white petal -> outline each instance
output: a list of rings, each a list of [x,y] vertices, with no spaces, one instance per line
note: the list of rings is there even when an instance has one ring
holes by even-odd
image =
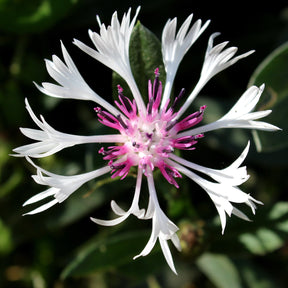
[[[163,254],[164,254],[166,261],[173,272],[177,275],[177,274],[174,264],[170,249],[169,248],[167,241],[167,240],[162,239],[160,238],[159,240]]]
[[[44,131],[35,129],[25,128],[20,128],[20,130],[22,133],[22,134],[31,139],[41,141],[46,139],[47,137],[46,133]]]
[[[102,106],[111,113],[115,115],[119,115],[119,111],[113,106],[102,98],[89,87],[80,74],[62,42],[61,43],[62,52],[65,62],[65,63],[60,60],[57,56],[53,55],[52,57],[52,61],[46,59],[46,67],[49,74],[54,80],[61,85],[57,85],[49,83],[42,83],[42,87],[35,83],[36,86],[41,92],[53,97],[74,99],[85,100],[90,100],[95,102]]]
[[[139,219],[144,219],[145,210],[143,209],[140,210],[138,204],[140,193],[142,179],[142,175],[143,173],[141,168],[138,169],[138,173],[135,191],[131,206],[127,212],[126,212],[121,208],[119,206],[113,199],[111,202],[111,207],[113,211],[115,214],[121,216],[117,218],[110,220],[104,220],[93,218],[91,218],[92,221],[100,225],[109,226],[117,225],[118,224],[122,222],[132,214],[136,215]]]
[[[111,207],[114,213],[117,215],[121,216],[125,214],[126,212],[120,207],[119,206],[113,199],[111,202]]]
[[[221,206],[217,205],[215,205],[215,206],[217,210],[219,215],[222,228],[222,233],[223,235],[225,230],[226,224],[226,215],[224,210]]]
[[[74,135],[60,132],[56,130],[52,127],[45,121],[44,117],[40,116],[40,121],[36,116],[30,106],[27,99],[25,99],[26,107],[31,117],[40,130],[27,128],[20,128],[21,132],[26,136],[34,140],[39,141],[35,143],[25,145],[14,149],[13,151],[19,154],[20,157],[27,156],[36,158],[40,158],[52,155],[60,151],[65,148],[80,144],[91,143],[102,143],[125,142],[127,139],[120,134],[112,135],[83,136]]]
[[[182,250],[179,238],[176,233],[171,237],[171,240],[174,245],[177,249],[179,251],[181,251]]]
[[[24,203],[25,205],[30,204],[45,198],[53,194],[57,202],[61,203],[66,199],[80,187],[85,183],[110,171],[112,169],[108,166],[86,173],[81,174],[72,176],[68,176],[58,175],[50,172],[38,166],[28,157],[25,158],[37,169],[37,175],[32,176],[35,182],[41,185],[44,185],[52,187],[45,192],[47,193],[41,193],[31,198],[31,199]],[[35,210],[40,211],[41,210]]]
[[[200,78],[198,82],[193,90],[186,100],[178,113],[177,118],[179,118],[190,106],[192,102],[202,89],[209,80],[217,74],[223,70],[234,64],[239,60],[249,55],[255,51],[250,51],[233,58],[232,58],[237,51],[237,47],[233,47],[227,48],[223,50],[228,43],[229,42],[224,42],[217,45],[213,48],[213,42],[215,37],[219,35],[219,33],[215,33],[210,36],[201,73]]]
[[[90,217],[91,220],[95,223],[99,225],[106,226],[112,226],[117,225],[124,221],[126,219],[127,219],[130,214],[131,213],[126,213],[126,214],[122,216],[115,219],[109,220],[103,220]]]
[[[242,218],[246,220],[249,219],[243,213],[233,206],[230,202],[240,203],[244,203],[250,206],[251,210],[255,212],[256,205],[252,202],[261,203],[242,191],[238,187],[234,187],[229,184],[229,182],[218,183],[214,183],[206,180],[189,170],[180,165],[174,167],[180,172],[186,175],[194,181],[199,185],[207,192],[211,199],[214,203],[218,211],[220,217],[222,228],[222,233],[224,233],[226,222],[226,216],[225,211],[230,217],[232,213],[238,217]],[[248,145],[241,155],[229,168],[242,163],[242,155],[245,156]]]
[[[55,199],[35,209],[30,212],[23,214],[24,215],[31,215],[39,213],[44,211],[48,209],[58,203],[57,199]]]
[[[247,114],[242,116],[241,118],[242,120],[246,120],[250,121],[248,120],[260,119],[265,117],[269,115],[272,111],[273,110],[267,110],[263,111],[259,111]]]
[[[101,23],[98,17],[98,21],[101,26],[100,30],[100,34],[90,31],[89,30],[89,35],[96,49],[96,50],[89,47],[80,41],[75,39],[73,43],[83,51],[119,74],[127,83],[137,104],[139,111],[145,111],[146,109],[142,98],[132,73],[129,60],[129,44],[132,31],[140,9],[140,7],[137,8],[134,18],[130,21],[130,8],[127,14],[124,15],[120,26],[116,11],[113,15],[111,21],[111,26],[106,27]]]
[[[231,108],[229,112],[227,113],[221,118],[222,120],[227,119],[238,119],[243,115],[245,115],[252,111],[255,107],[259,100],[262,93],[264,89],[264,85],[263,85],[259,87],[259,88],[255,86],[252,86],[245,91],[244,93],[232,108]]]
[[[250,113],[254,108],[258,102],[263,91],[265,85],[261,85],[259,88],[255,86],[248,88],[233,107],[222,117],[218,120],[209,124],[204,125],[193,129],[188,130],[177,135],[179,137],[194,135],[200,134],[219,129],[228,128],[239,128],[260,130],[267,131],[276,131],[281,129],[271,124],[265,122],[257,121],[252,121],[265,117],[272,112],[269,110],[258,112],[254,112]]]
[[[159,236],[155,234],[157,234],[153,229],[150,237],[149,240],[144,248],[141,252],[141,253],[133,257],[133,259],[135,259],[141,256],[145,256],[149,254],[155,245],[155,244],[157,240],[157,236]]]
[[[234,207],[233,208],[232,214],[233,214],[239,218],[240,218],[246,221],[251,221],[245,214],[238,209]]]
[[[240,166],[246,158],[250,147],[250,142],[249,140],[245,148],[241,154],[230,166],[223,170],[227,170],[232,168],[236,168],[240,167]]]
[[[224,183],[228,184],[232,186],[237,186],[243,183],[248,180],[249,176],[247,173],[246,167],[239,167],[242,163],[246,157],[249,149],[249,142],[246,147],[239,157],[232,164],[226,168],[221,170],[213,169],[202,166],[186,160],[174,154],[170,155],[170,158],[187,167],[205,174],[220,183]],[[166,160],[167,164],[171,165],[177,169],[181,169],[181,166],[173,161]]]
[[[151,195],[149,198],[148,207],[145,214],[144,219],[151,219],[153,217],[155,209],[155,206],[153,201],[151,197]]]
[[[193,15],[191,14],[183,23],[175,37],[176,32],[177,18],[175,18],[172,20],[168,20],[163,30],[162,35],[162,55],[167,77],[165,82],[165,86],[162,98],[161,108],[163,108],[167,101],[170,96],[171,91],[176,73],[180,63],[186,53],[194,43],[207,27],[211,21],[207,21],[201,28],[201,20],[196,21],[188,31]]]
[[[47,190],[40,193],[32,197],[26,201],[23,205],[24,206],[37,202],[46,198],[50,196],[53,196],[57,190],[55,192],[55,188],[51,188],[47,189]]]
[[[249,195],[239,189],[240,188],[234,187],[230,188],[230,190],[228,190],[229,189],[229,185],[227,188],[227,198],[229,202],[230,201],[236,203],[245,203],[250,197]],[[223,190],[225,187],[226,186],[223,186]]]

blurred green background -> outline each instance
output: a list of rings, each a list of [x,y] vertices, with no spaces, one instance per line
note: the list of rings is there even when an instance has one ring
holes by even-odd
[[[285,288],[288,282],[288,242],[287,161],[288,71],[288,1],[273,1],[268,5],[242,1],[226,2],[170,0],[147,1],[47,0],[0,0],[0,287],[7,288],[91,288],[122,287],[233,288]],[[112,217],[109,204],[113,198],[124,208],[129,205],[134,192],[135,178],[131,175],[121,182],[104,178],[87,184],[63,203],[35,216],[21,216],[30,208],[23,208],[21,203],[44,189],[33,182],[31,175],[36,171],[23,159],[8,156],[14,148],[30,142],[19,132],[19,127],[35,127],[24,107],[24,98],[27,97],[36,114],[43,114],[48,123],[59,131],[82,135],[90,135],[104,132],[93,110],[93,103],[73,100],[60,101],[41,94],[32,83],[50,81],[43,59],[51,59],[51,55],[55,54],[61,57],[60,40],[64,43],[84,78],[98,94],[112,100],[111,71],[80,51],[72,43],[73,37],[90,45],[87,29],[98,31],[95,15],[100,15],[102,22],[108,25],[112,14],[117,9],[120,17],[131,6],[134,12],[139,3],[142,7],[138,20],[159,37],[168,18],[178,17],[180,24],[191,13],[204,21],[211,19],[212,23],[190,50],[180,67],[175,84],[176,93],[184,86],[188,92],[197,81],[209,36],[214,32],[222,32],[216,41],[230,41],[230,45],[239,47],[239,54],[255,48],[255,53],[213,78],[195,102],[195,107],[208,104],[205,121],[210,122],[224,114],[245,90],[248,84],[266,84],[266,89],[258,108],[272,108],[275,112],[266,120],[284,129],[276,133],[253,133],[240,130],[209,133],[187,157],[200,164],[219,169],[231,163],[244,148],[249,138],[253,144],[246,162],[251,179],[243,185],[243,190],[266,204],[258,209],[255,217],[246,212],[254,221],[248,223],[234,218],[228,219],[226,231],[222,237],[217,211],[205,192],[186,179],[179,180],[180,190],[174,189],[163,180],[157,189],[163,210],[180,228],[179,234],[183,247],[183,253],[172,250],[179,276],[175,276],[169,269],[158,245],[150,255],[133,261],[132,257],[142,250],[150,235],[151,223],[144,223],[132,217],[116,227],[100,227],[91,222],[89,216],[106,219]],[[38,162],[48,170],[64,175],[81,173],[100,167],[103,163],[98,153],[99,146],[89,145],[67,149]],[[141,201],[147,201],[148,195],[144,184]],[[257,152],[254,140],[262,145],[262,153]]]

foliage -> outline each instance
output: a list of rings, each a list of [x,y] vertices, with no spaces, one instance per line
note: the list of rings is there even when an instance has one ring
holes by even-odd
[[[88,217],[111,218],[109,203],[114,198],[124,209],[131,202],[135,180],[133,174],[120,183],[118,179],[106,178],[87,184],[64,203],[40,215],[22,217],[27,210],[21,207],[22,203],[41,189],[33,183],[30,175],[35,172],[22,159],[9,157],[13,148],[22,145],[24,140],[17,127],[32,127],[24,106],[24,98],[28,97],[52,126],[64,132],[95,134],[100,133],[102,128],[97,123],[92,104],[66,100],[60,101],[43,96],[33,85],[32,81],[48,81],[43,60],[54,53],[60,56],[59,39],[70,43],[73,37],[80,39],[86,38],[87,28],[96,29],[95,14],[99,14],[105,23],[120,2],[114,1],[64,0],[14,1],[0,0],[0,108],[0,287],[7,288],[118,287],[178,287],[255,288],[286,287],[287,275],[288,204],[286,195],[288,184],[287,175],[287,121],[288,27],[282,3],[275,3],[273,9],[257,8],[257,15],[262,15],[258,25],[255,21],[253,11],[247,11],[247,18],[242,28],[238,28],[239,20],[224,13],[226,6],[186,4],[178,1],[147,1],[143,6],[131,40],[130,54],[133,71],[141,91],[145,95],[147,81],[156,66],[162,68],[159,38],[163,25],[168,17],[187,17],[188,13],[195,11],[201,16],[212,19],[216,27],[242,49],[257,48],[255,55],[216,77],[195,102],[196,107],[207,103],[207,122],[213,121],[223,114],[244,90],[251,74],[249,85],[266,83],[265,96],[258,109],[270,107],[273,112],[267,121],[281,127],[284,131],[273,134],[253,133],[254,141],[260,153],[254,148],[250,150],[247,164],[251,178],[243,189],[264,203],[248,223],[233,218],[228,221],[226,232],[222,236],[216,210],[203,191],[185,179],[179,181],[181,189],[171,188],[160,176],[156,182],[161,200],[168,214],[180,228],[179,234],[183,248],[183,253],[173,251],[179,276],[174,276],[167,268],[160,249],[156,249],[151,255],[132,260],[133,256],[139,253],[149,237],[151,226],[131,217],[124,223],[116,227],[102,228],[92,223]],[[246,130],[216,132],[206,137],[192,154],[194,162],[216,168],[230,163],[252,137]],[[84,147],[67,149],[56,156],[41,160],[41,165],[56,173],[71,174],[90,170],[101,165],[98,153],[99,148],[89,144]],[[67,46],[81,72],[99,94],[112,95],[121,79],[96,63],[89,61],[72,46]],[[191,90],[196,80],[199,66],[203,59],[205,42],[195,44],[180,66],[180,77],[176,79],[175,92],[184,87]],[[128,9],[129,1],[122,1],[119,14]],[[158,32],[156,37],[149,29]],[[158,12],[161,6],[161,15],[155,16]],[[140,201],[147,201],[147,196]]]

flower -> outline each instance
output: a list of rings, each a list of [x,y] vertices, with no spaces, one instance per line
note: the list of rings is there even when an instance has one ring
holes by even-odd
[[[245,220],[250,220],[247,216],[233,205],[233,203],[246,203],[255,214],[256,204],[262,204],[238,187],[249,178],[245,165],[241,166],[247,155],[249,148],[249,142],[241,154],[230,166],[221,170],[211,169],[189,161],[173,152],[180,150],[194,150],[197,143],[207,132],[222,128],[243,128],[270,131],[279,130],[276,126],[257,120],[268,115],[271,111],[252,112],[260,98],[265,85],[259,87],[253,86],[246,90],[235,105],[220,119],[210,124],[200,125],[205,113],[206,105],[201,106],[199,110],[182,117],[206,83],[215,75],[253,52],[253,50],[235,57],[237,47],[225,48],[229,42],[224,42],[214,46],[214,38],[219,34],[213,34],[210,38],[199,80],[192,92],[186,98],[183,105],[178,109],[180,99],[184,100],[184,89],[172,100],[171,91],[179,64],[192,45],[208,26],[209,20],[203,26],[201,20],[197,20],[191,27],[192,15],[187,18],[176,35],[177,18],[168,21],[163,29],[162,40],[162,54],[167,77],[163,88],[159,77],[160,71],[156,67],[154,81],[148,83],[148,104],[144,102],[133,76],[129,60],[129,42],[140,8],[138,8],[134,17],[130,21],[131,9],[124,15],[120,24],[116,11],[112,16],[111,25],[107,27],[98,19],[100,33],[89,31],[89,35],[96,49],[94,49],[75,39],[74,44],[89,55],[118,73],[128,84],[133,95],[133,100],[126,97],[122,87],[118,84],[118,99],[113,106],[91,89],[82,77],[63,44],[61,44],[64,61],[60,60],[57,56],[53,56],[51,61],[46,60],[46,66],[49,74],[58,84],[44,83],[35,85],[45,94],[54,97],[94,101],[97,105],[94,109],[101,124],[114,129],[115,135],[79,136],[60,132],[51,127],[42,116],[38,120],[26,99],[26,108],[39,129],[20,128],[22,133],[36,142],[14,149],[15,155],[25,157],[36,169],[38,173],[32,177],[36,182],[50,188],[31,198],[23,204],[28,205],[47,198],[53,198],[49,202],[25,214],[33,214],[41,212],[66,199],[85,183],[109,172],[112,178],[119,177],[124,180],[133,166],[138,169],[135,191],[131,206],[126,212],[114,201],[111,201],[111,208],[118,218],[107,220],[91,218],[97,224],[106,226],[117,225],[132,214],[142,220],[152,219],[152,234],[147,244],[137,257],[149,254],[158,239],[166,260],[172,271],[176,271],[168,244],[169,239],[179,251],[181,247],[177,234],[178,227],[165,215],[158,201],[153,175],[155,171],[159,169],[163,177],[171,184],[179,188],[177,179],[185,175],[205,190],[215,205],[220,217],[223,234],[226,223],[226,213],[229,217],[233,214]],[[75,176],[62,176],[47,171],[36,165],[30,158],[39,158],[51,155],[65,148],[84,143],[114,143],[106,148],[102,147],[99,151],[105,163],[102,168]],[[143,176],[147,179],[149,194],[149,201],[147,209],[139,208],[139,202]],[[207,175],[205,179],[196,172]]]

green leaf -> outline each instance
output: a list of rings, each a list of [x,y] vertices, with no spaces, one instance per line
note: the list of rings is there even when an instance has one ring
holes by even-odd
[[[161,48],[161,44],[158,38],[149,30],[145,27],[138,21],[133,30],[130,41],[129,52],[129,56],[131,68],[132,72],[144,101],[147,103],[148,95],[147,89],[148,85],[148,81],[150,78],[153,83],[154,75],[154,70],[159,67],[160,75],[160,79],[164,86],[165,71],[162,59]],[[115,72],[113,74],[113,82],[112,80],[113,90],[115,91],[114,87],[119,84],[124,88],[124,95],[131,98],[131,93],[129,96],[129,88],[125,81]],[[114,94],[115,99],[118,99],[117,95]]]
[[[250,232],[251,233],[245,233],[241,235],[240,234],[239,240],[243,243],[246,248],[254,254],[263,255],[278,248],[282,246],[283,242],[283,241],[279,235],[273,231],[269,229],[264,228],[260,228],[256,230],[254,234]]]
[[[12,246],[13,240],[12,242],[11,232],[9,228],[4,223],[0,217],[0,254],[6,254],[10,252],[12,248],[13,244]]]
[[[288,202],[280,202],[272,206],[268,206],[260,207],[255,216],[253,216],[253,222],[248,223],[242,220],[235,219],[231,221],[226,229],[226,233],[222,236],[222,235],[212,244],[211,251],[218,253],[241,254],[247,252],[258,255],[264,255],[274,251],[283,246],[288,236]]]
[[[133,257],[143,250],[148,239],[149,239],[150,231],[131,231],[133,232],[122,233],[118,233],[114,235],[108,235],[108,237],[99,237],[80,249],[76,256],[68,266],[64,270],[61,275],[62,278],[66,278],[70,276],[82,276],[90,274],[100,270],[103,271],[112,269],[125,265],[127,265],[133,261]],[[136,259],[135,263],[142,260]]]
[[[287,42],[275,50],[261,63],[253,74],[249,82],[249,86],[254,85],[258,86],[265,83],[265,89],[259,102],[256,110],[265,110],[272,109],[272,113],[263,120],[279,127],[285,131],[288,129],[287,115],[288,107],[288,62],[288,42]],[[288,138],[287,133],[279,132],[280,131],[273,133],[273,134],[261,131],[255,131],[254,135],[255,141],[258,145],[258,151],[270,152],[286,148],[288,145]]]
[[[11,166],[12,162],[9,153],[11,153],[12,149],[10,144],[0,136],[0,198],[4,197],[10,193],[20,184],[23,179],[23,172],[21,168],[17,167]],[[11,173],[11,168],[13,169],[13,173]]]
[[[255,254],[263,255],[267,253],[271,252],[281,247],[285,242],[287,238],[288,234],[288,203],[284,202],[279,202],[269,209],[269,211],[266,210],[267,214],[265,215],[261,215],[262,213],[256,217],[255,221],[258,221],[260,227],[249,233],[245,233],[240,236],[240,240],[248,249],[250,251]]]
[[[121,183],[121,187],[119,189],[119,179],[108,177],[97,179],[93,182],[86,184],[70,196],[65,202],[60,205],[56,205],[45,211],[37,215],[37,217],[33,216],[28,216],[22,217],[21,215],[30,211],[49,201],[48,199],[42,201],[44,203],[37,203],[24,207],[18,211],[19,217],[19,221],[15,222],[14,229],[18,233],[15,236],[15,242],[21,243],[35,237],[37,234],[49,231],[61,230],[65,227],[80,220],[85,217],[89,220],[89,216],[94,216],[98,209],[104,206],[109,206],[111,199],[117,199],[117,195],[125,192],[125,199],[129,198],[134,191],[133,186],[135,182],[135,178],[127,176],[124,182]],[[25,229],[28,225],[30,229]],[[28,194],[27,196],[26,201],[28,198]]]
[[[27,33],[35,32],[39,32],[45,30],[53,25],[67,14],[71,8],[78,0],[33,0],[22,2],[24,1],[6,0],[0,0],[0,30],[8,32],[14,32],[18,33],[29,32]]]
[[[207,253],[198,258],[197,265],[200,269],[207,277],[217,288],[240,287],[258,288],[283,287],[277,283],[270,273],[270,268],[267,272],[265,268],[260,265],[255,264],[251,261],[247,259],[242,257],[238,259],[233,259],[233,261],[227,257],[223,255],[219,254],[213,254]]]
[[[251,261],[247,259],[242,259],[237,261],[237,268],[241,277],[247,286],[247,287],[252,288],[265,288],[278,287],[278,288],[283,287],[275,283],[275,281],[271,276],[269,272],[271,271],[266,271],[262,265],[256,265]]]
[[[222,255],[206,253],[199,257],[196,263],[198,267],[214,285],[218,288],[241,288],[241,282],[239,274],[233,262],[227,257]]]

